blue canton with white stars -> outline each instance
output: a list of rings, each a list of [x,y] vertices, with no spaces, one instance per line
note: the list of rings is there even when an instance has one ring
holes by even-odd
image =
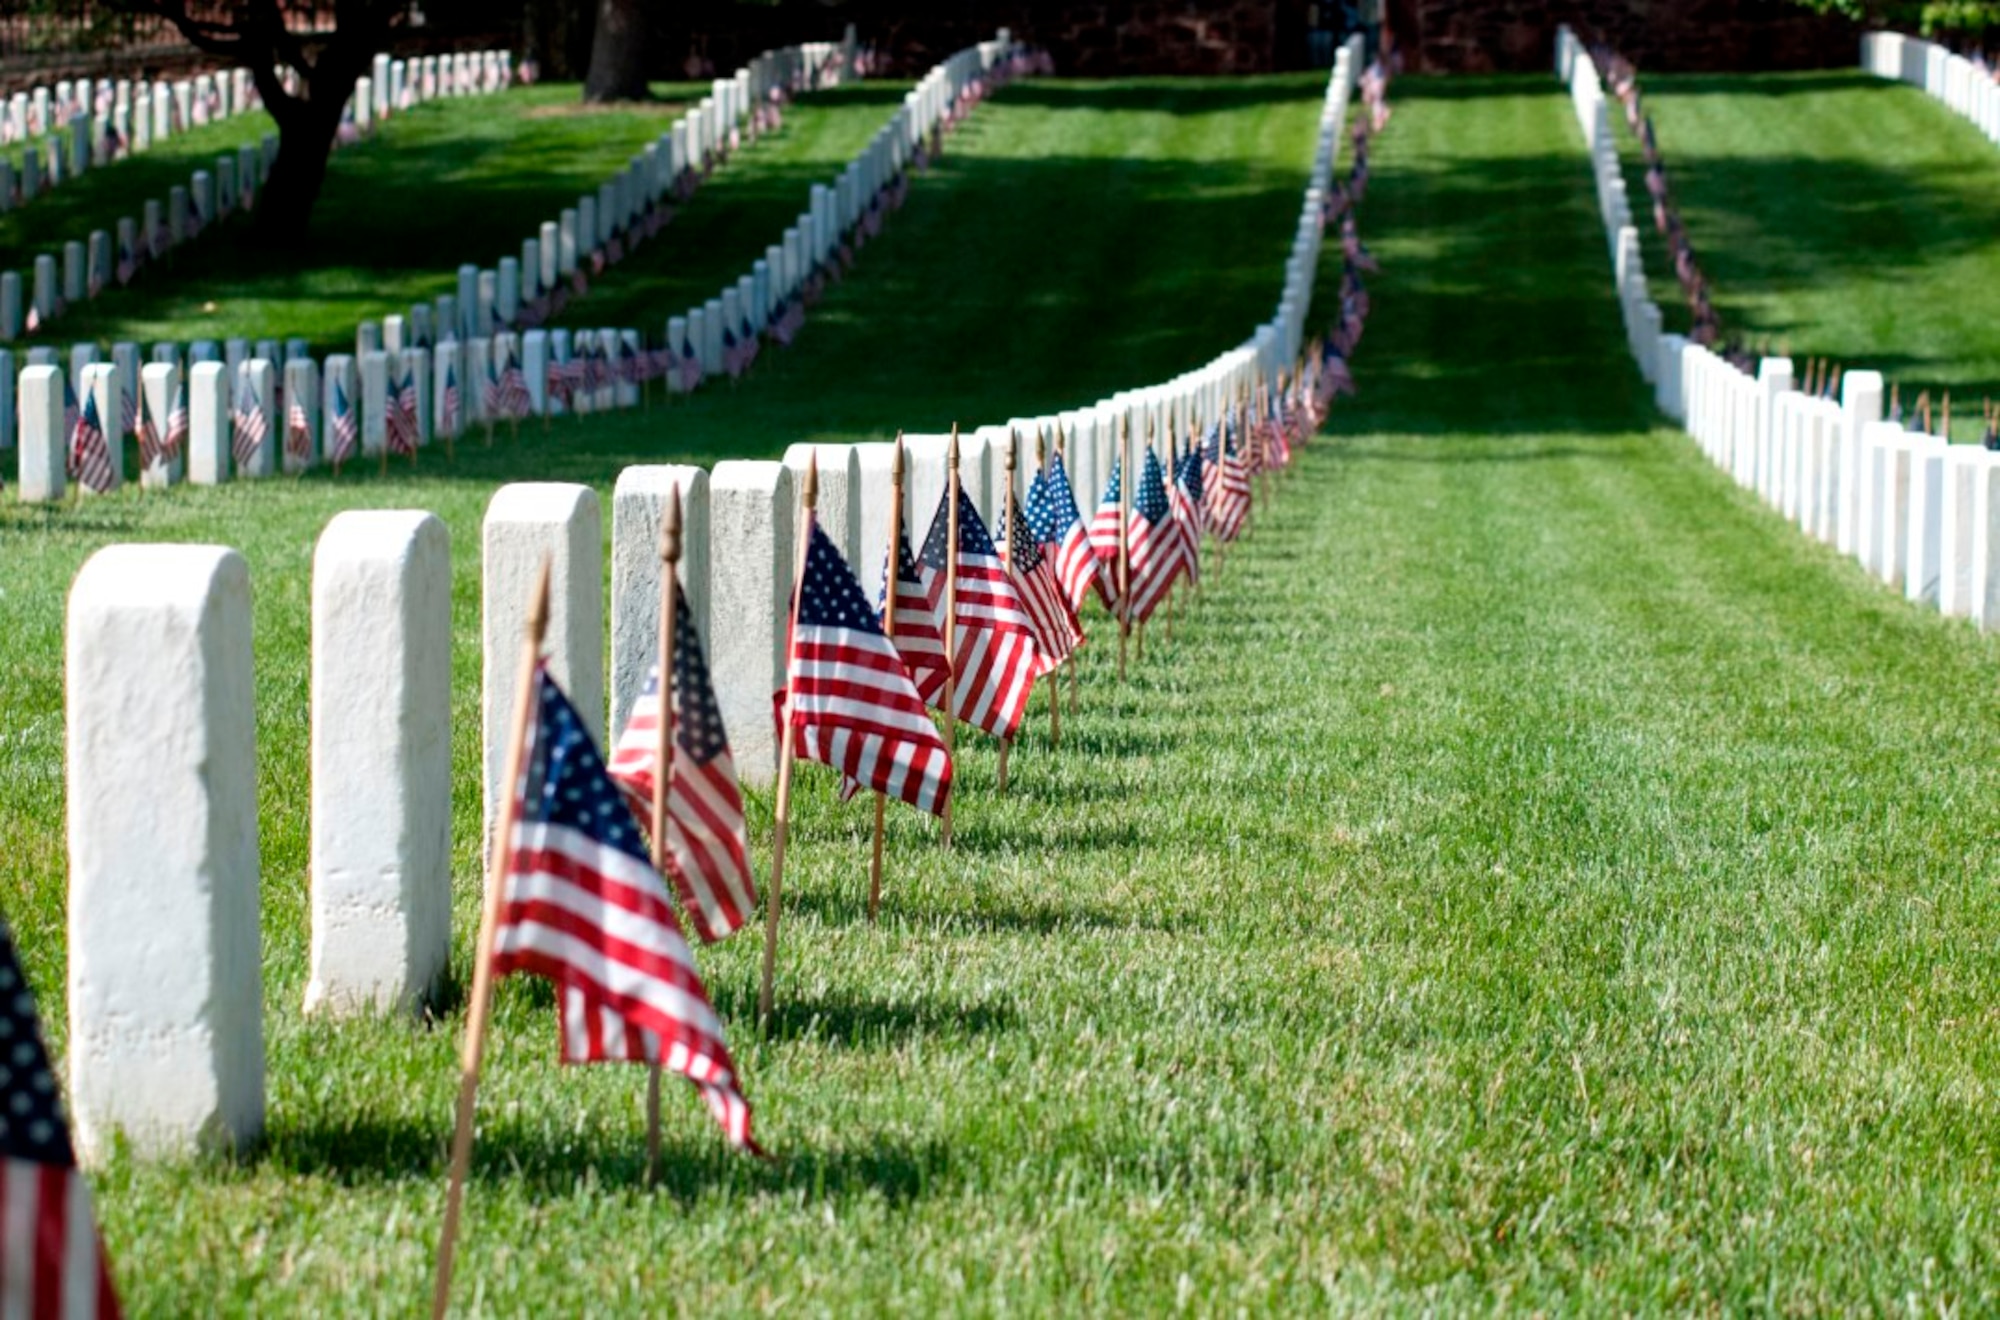
[[[899,532],[897,552],[897,573],[902,584],[922,589],[923,581],[905,529]],[[878,608],[887,608],[888,594],[887,564],[885,562],[883,589]]]
[[[974,505],[961,487],[958,502],[958,551],[961,556],[981,556],[994,557],[997,553],[991,538]],[[943,516],[944,500],[940,500],[940,516],[935,517],[921,553],[922,563],[935,570],[942,571],[947,567],[946,544],[949,534],[947,521]],[[950,499],[948,490],[944,499]]]
[[[75,1159],[50,1063],[41,1038],[32,995],[21,970],[10,930],[0,921],[0,1158],[73,1168]]]
[[[675,672],[679,697],[676,744],[699,763],[706,764],[727,751],[726,735],[702,645],[684,594],[678,594],[676,600]]]
[[[630,809],[613,783],[583,721],[544,666],[538,673],[539,698],[536,734],[524,773],[522,821],[570,828],[650,866],[650,858]]]
[[[1017,503],[1013,513],[1013,520],[1008,532],[1012,565],[1016,571],[1024,575],[1033,573],[1042,563],[1043,555],[1035,535]]]
[[[1118,504],[1122,498],[1122,455],[1114,457],[1110,474],[1101,503],[1107,505]]]
[[[1190,450],[1177,464],[1175,477],[1176,485],[1183,487],[1197,504],[1201,500],[1203,489],[1203,458],[1198,450]]]
[[[798,619],[800,627],[835,627],[882,635],[881,626],[862,589],[838,550],[827,537],[814,517],[811,523],[809,547],[800,592]]]
[[[1163,467],[1156,452],[1148,448],[1142,469],[1142,473],[1135,499],[1134,512],[1151,524],[1158,525],[1168,516],[1169,504],[1165,488]]]

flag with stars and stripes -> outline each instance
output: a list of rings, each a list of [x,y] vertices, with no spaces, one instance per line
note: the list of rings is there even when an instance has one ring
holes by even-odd
[[[116,472],[97,406],[95,391],[87,391],[81,408],[77,411],[72,429],[68,468],[70,476],[92,491],[102,493],[110,490],[115,482]]]
[[[1171,520],[1181,538],[1185,557],[1184,570],[1191,581],[1198,581],[1204,525],[1203,509],[1204,459],[1199,446],[1191,446],[1175,463],[1173,484],[1169,494]]]
[[[684,595],[676,597],[673,691],[674,751],[667,793],[666,873],[673,882],[700,938],[711,943],[732,934],[746,922],[758,899],[748,856],[746,814],[734,764],[701,642]],[[661,712],[660,672],[656,663],[613,751],[609,769],[641,822],[650,821],[657,774]]]
[[[1027,516],[1031,530],[1052,556],[1053,570],[1073,610],[1078,610],[1093,590],[1107,603],[1111,597],[1104,566],[1091,545],[1089,531],[1080,514],[1060,449],[1050,454],[1043,471],[1032,481],[1027,502]]]
[[[418,403],[414,369],[406,364],[399,378],[391,383],[385,393],[385,444],[391,454],[414,457],[418,446]]]
[[[254,390],[239,380],[237,402],[232,415],[233,444],[232,451],[236,468],[240,471],[246,469],[261,449],[267,437],[268,424],[263,407]]]
[[[1122,508],[1122,454],[1114,456],[1110,474],[1102,498],[1087,530],[1089,544],[1100,564],[1098,589],[1108,608],[1117,608],[1119,592],[1118,567],[1121,544],[1123,540],[1125,517]]]
[[[151,468],[168,457],[151,406],[141,397],[133,421],[133,429],[139,450],[141,471]]]
[[[285,452],[291,459],[302,463],[311,459],[314,441],[310,415],[302,399],[292,398],[286,406]]]
[[[798,756],[833,767],[863,789],[895,797],[925,811],[942,815],[953,781],[952,758],[916,690],[904,662],[889,639],[847,563],[812,516],[807,528],[808,548],[795,606],[795,625],[789,640],[785,690],[775,695],[780,719],[794,722]]]
[[[564,1062],[649,1061],[689,1078],[734,1146],[753,1150],[751,1114],[716,1016],[668,897],[667,885],[648,860],[642,834],[575,709],[541,664],[533,677],[534,697],[515,795],[516,817],[495,882],[500,885],[492,951],[492,970],[497,977],[519,972],[543,976],[557,984]]]
[[[0,920],[0,1069],[0,1317],[116,1317],[121,1313],[95,1222],[88,1186],[79,1172],[31,992],[23,974],[9,928]]]
[[[446,373],[438,419],[438,428],[441,434],[449,436],[456,435],[459,428],[459,416],[461,405],[460,392],[456,374],[455,362],[447,360]]]
[[[1030,621],[1037,650],[1044,672],[1068,660],[1083,640],[1080,623],[1056,575],[1053,557],[1045,553],[1020,506],[1015,506],[1006,536],[1007,564],[1022,605]]]
[[[1212,465],[1214,470],[1204,492],[1208,525],[1218,540],[1225,543],[1234,541],[1240,533],[1250,510],[1252,495],[1250,477],[1236,442],[1236,428],[1232,425],[1224,432],[1218,432],[1211,445],[1216,454]]]
[[[895,592],[891,601],[891,566],[885,554],[884,585],[880,614],[887,628],[893,608],[893,644],[907,667],[920,698],[928,707],[939,704],[949,669],[943,641],[941,616],[932,601],[908,538],[907,529],[901,529],[895,553],[893,587]]]
[[[327,459],[336,466],[353,455],[358,445],[359,428],[354,409],[345,389],[345,380],[336,378],[332,411],[327,427],[329,440]]]
[[[1157,453],[1148,446],[1133,500],[1130,534],[1130,609],[1132,618],[1143,623],[1168,595],[1174,580],[1185,567],[1185,551],[1171,521],[1171,509],[1165,487],[1163,466]]]
[[[179,455],[188,439],[190,431],[189,409],[186,383],[184,379],[177,387],[169,409],[162,448],[163,455],[170,461]]]
[[[1035,683],[1047,669],[1037,651],[1031,620],[978,511],[961,486],[957,493],[956,636],[946,640],[953,664],[952,699],[956,718],[1002,739],[1011,738],[1025,712]],[[917,560],[931,601],[942,619],[946,601],[951,490],[946,490]]]

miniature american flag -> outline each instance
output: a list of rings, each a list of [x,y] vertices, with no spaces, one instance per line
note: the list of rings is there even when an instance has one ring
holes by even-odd
[[[548,978],[560,987],[563,1061],[655,1061],[693,1081],[732,1144],[752,1151],[751,1119],[723,1033],[670,904],[665,883],[646,858],[643,838],[578,715],[543,666],[534,677],[536,701],[516,792],[516,819],[496,881],[503,886],[494,933],[492,971],[499,977],[522,971]]]
[[[438,430],[446,436],[456,435],[459,429],[461,401],[454,363],[448,360],[438,421]]]
[[[1199,446],[1191,446],[1188,452],[1181,456],[1175,465],[1173,486],[1169,492],[1172,523],[1181,537],[1186,572],[1191,581],[1198,581],[1203,530],[1203,459]]]
[[[288,403],[286,410],[285,453],[297,462],[303,463],[311,459],[313,447],[313,437],[310,416],[303,400],[295,398]]]
[[[1236,432],[1233,426],[1219,438],[1220,455],[1215,465],[1214,478],[1204,491],[1208,524],[1218,540],[1227,543],[1235,540],[1241,531],[1251,506],[1252,490],[1249,475],[1236,442]]]
[[[747,847],[747,828],[737,775],[699,636],[684,595],[676,597],[674,660],[675,748],[667,794],[667,837],[663,851],[669,874],[701,939],[713,943],[742,927],[757,901]],[[662,706],[659,671],[656,664],[613,753],[609,769],[640,821],[650,820],[658,767],[658,747]]]
[[[899,534],[895,555],[893,584],[893,644],[907,666],[917,691],[926,706],[936,706],[941,698],[949,668],[943,642],[941,617],[928,593],[905,529]],[[891,565],[885,557],[881,616],[887,624],[891,607]]]
[[[8,927],[0,920],[0,1039],[8,1043],[0,1065],[0,1314],[9,1317],[116,1317],[121,1313],[97,1232],[88,1188],[79,1171],[30,993]]]
[[[1019,598],[1032,626],[1035,643],[1044,670],[1051,669],[1068,659],[1084,639],[1079,621],[1056,575],[1053,560],[1045,553],[1022,511],[1016,506],[1007,537],[1008,563]]]
[[[358,445],[359,433],[358,420],[346,391],[344,380],[336,379],[332,413],[328,423],[329,445],[328,461],[337,465],[353,455]]]
[[[798,756],[833,767],[865,789],[900,799],[922,810],[942,815],[953,781],[951,757],[915,689],[905,665],[881,627],[852,571],[813,517],[808,523],[809,542],[788,652],[787,689],[777,695],[780,718],[796,721]]]
[[[1054,571],[1073,610],[1078,609],[1093,589],[1108,603],[1110,594],[1105,568],[1092,547],[1089,532],[1080,515],[1060,450],[1049,455],[1044,471],[1038,474],[1031,485],[1027,503],[1027,519],[1038,540],[1051,551]]]
[[[254,391],[239,383],[239,397],[233,412],[233,457],[238,471],[247,468],[263,445],[268,434],[268,424],[261,401],[257,399]]]
[[[390,453],[414,457],[417,447],[418,436],[417,413],[417,395],[413,370],[406,367],[399,381],[387,390],[385,401],[385,442]]]
[[[958,492],[956,574],[956,637],[950,640],[954,671],[952,698],[958,718],[1001,739],[1012,738],[1026,709],[1035,683],[1047,669],[1035,646],[1033,624],[974,504],[961,488]],[[918,559],[934,609],[945,610],[948,533],[947,504],[952,494],[946,491]]]
[[[190,426],[186,385],[183,381],[177,387],[169,410],[162,447],[162,456],[170,461],[180,453],[188,438]]]
[[[1124,539],[1125,514],[1122,508],[1122,454],[1114,456],[1110,475],[1101,500],[1088,529],[1088,541],[1101,566],[1098,588],[1108,607],[1116,609],[1119,592],[1118,567],[1121,544]]]
[[[72,431],[68,474],[93,492],[103,493],[111,489],[115,482],[116,472],[98,411],[95,392],[88,391]]]
[[[1171,589],[1173,581],[1186,567],[1186,549],[1171,521],[1171,509],[1165,488],[1163,468],[1157,453],[1148,446],[1132,509],[1129,557],[1131,617],[1142,622],[1149,618]]]

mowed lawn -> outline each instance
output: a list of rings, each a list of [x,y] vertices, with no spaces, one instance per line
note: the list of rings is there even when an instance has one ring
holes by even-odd
[[[1898,600],[1746,499],[1655,417],[1624,355],[1580,147],[1565,99],[1548,79],[1409,80],[1379,149],[1363,227],[1383,266],[1356,371],[1362,384],[1195,606],[1119,688],[1101,625],[1060,751],[1034,723],[999,800],[990,749],[965,755],[956,850],[899,812],[882,924],[865,923],[866,810],[838,807],[825,774],[803,775],[773,1031],[754,1033],[755,936],[699,954],[745,1071],[771,1164],[730,1157],[685,1088],[670,1087],[666,1185],[642,1187],[642,1079],[633,1069],[557,1070],[551,997],[524,983],[502,987],[458,1295],[488,1311],[1090,1311],[1992,1309],[1995,1305],[1996,860],[1995,643]],[[424,1298],[441,1194],[461,1004],[430,1025],[303,1022],[306,571],[313,535],[334,507],[412,502],[446,513],[457,550],[458,978],[465,976],[476,870],[477,515],[495,479],[550,471],[607,486],[621,461],[773,452],[783,441],[1036,412],[1192,366],[1267,313],[1304,170],[1317,87],[1281,81],[1030,85],[1002,96],[790,351],[741,386],[643,416],[465,451],[453,475],[228,489],[0,522],[0,618],[23,658],[1,671],[0,873],[45,1001],[60,983],[60,599],[79,557],[105,539],[222,537],[246,546],[257,592],[271,1107],[268,1141],[240,1164],[114,1167],[97,1185],[122,1285],[144,1310],[409,1310]],[[1076,184],[1088,204],[1019,185],[1025,176]]]
[[[621,170],[703,94],[706,87],[662,83],[656,104],[584,107],[576,85],[547,84],[492,96],[434,101],[392,118],[368,139],[335,151],[306,251],[261,251],[247,244],[248,220],[202,237],[135,282],[69,312],[50,329],[52,342],[303,336],[320,352],[352,350],[355,325],[456,290],[456,268],[467,261],[491,268],[503,256],[519,257],[521,241]],[[887,120],[907,89],[904,84],[877,82],[810,94],[787,108],[785,130],[739,152],[636,259],[607,275],[577,311],[592,326],[600,316],[627,315],[657,335],[665,322],[624,295],[661,267],[713,276],[702,298],[745,271],[807,203],[809,184],[831,179]],[[273,128],[267,116],[252,115],[88,175],[14,216],[0,218],[0,258],[31,271],[34,255],[140,212],[141,204],[213,162],[216,141],[253,141]],[[685,223],[724,210],[747,184],[751,194],[789,199],[789,209],[757,217],[755,232],[687,234]]]
[[[1797,362],[1814,356],[1879,370],[1898,383],[1906,406],[1923,390],[1954,393],[1955,434],[1962,442],[1978,437],[1980,398],[2000,395],[2000,151],[1971,125],[1917,89],[1847,70],[1794,74],[1715,76],[1640,74],[1667,169],[1728,334],[1789,349]],[[1620,123],[1617,131],[1627,162],[1655,288],[1671,327],[1686,327],[1685,305],[1653,230],[1635,142]]]

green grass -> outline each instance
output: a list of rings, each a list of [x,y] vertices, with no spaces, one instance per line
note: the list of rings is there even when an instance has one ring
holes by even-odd
[[[621,169],[679,115],[698,89],[663,85],[659,104],[584,109],[574,86],[544,85],[488,97],[436,101],[391,119],[370,139],[335,152],[315,218],[309,255],[255,250],[228,236],[206,235],[175,257],[167,279],[155,267],[133,285],[70,311],[51,331],[59,342],[303,336],[320,351],[351,351],[355,325],[456,290],[456,268],[467,261],[490,267],[503,256],[519,256],[521,241]],[[805,204],[809,182],[830,179],[887,119],[904,89],[870,84],[812,94],[789,108],[784,132],[745,151],[717,174],[665,231],[578,307],[583,318],[628,314],[636,325],[664,321],[666,310],[647,305],[669,268],[706,279],[701,297],[742,273]],[[23,212],[0,237],[31,268],[33,254],[97,228],[115,229],[116,219],[213,160],[216,150],[182,145],[94,172]],[[790,210],[719,242],[712,217],[744,190],[789,196]],[[204,131],[252,140],[262,131],[232,126]]]
[[[1747,76],[1645,76],[1642,80],[1671,180],[1728,334],[1787,343],[1797,361],[1813,356],[1880,370],[1900,383],[1906,406],[1922,388],[1957,395],[1960,439],[1978,434],[1977,396],[2000,393],[2000,330],[1985,292],[2000,285],[2000,152],[1971,125],[1916,89],[1853,71]],[[1670,327],[1686,327],[1686,308],[1652,227],[1634,139],[1618,126],[1655,290]]]
[[[632,1069],[558,1071],[547,992],[502,987],[457,1296],[488,1311],[1098,1312],[1990,1310],[1995,1307],[1996,862],[1995,643],[1900,601],[1757,507],[1657,420],[1625,356],[1568,103],[1545,78],[1400,82],[1363,220],[1383,270],[1351,400],[1203,600],[1118,688],[1101,628],[1086,662],[1083,711],[1053,753],[1035,721],[999,800],[990,749],[965,755],[956,851],[898,812],[882,925],[865,923],[866,816],[807,773],[794,838],[775,1030],[754,1035],[755,936],[701,954],[776,1161],[731,1159],[684,1089],[670,1090],[666,1185],[641,1188],[641,1079]],[[567,426],[393,482],[287,483],[0,518],[0,621],[17,652],[0,674],[0,877],[37,983],[61,985],[60,596],[82,554],[108,539],[222,537],[245,546],[256,582],[271,1103],[268,1141],[242,1164],[115,1165],[97,1187],[121,1282],[140,1311],[406,1311],[422,1303],[440,1203],[460,1008],[435,1025],[304,1023],[305,612],[311,539],[336,507],[414,503],[444,512],[457,545],[458,973],[473,919],[478,511],[496,478],[552,472],[608,486],[620,461],[774,452],[785,441],[1037,412],[1193,366],[1267,314],[1302,179],[1318,88],[1297,79],[1022,86],[985,111],[799,342],[739,388],[595,430]],[[769,804],[751,804],[761,856]]]

